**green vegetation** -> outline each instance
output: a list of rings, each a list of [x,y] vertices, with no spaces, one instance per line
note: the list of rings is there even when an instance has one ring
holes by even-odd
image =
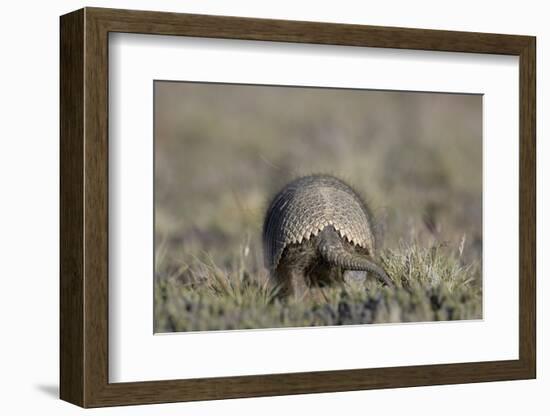
[[[258,87],[160,82],[155,86],[155,331],[160,332],[241,329],[465,319],[482,318],[481,260],[482,256],[482,182],[481,97],[469,95]],[[274,191],[300,174],[331,173],[349,182],[366,200],[374,214],[379,244],[379,260],[397,285],[395,290],[379,286],[373,279],[312,291],[303,299],[279,300],[263,265],[261,231],[264,212]]]

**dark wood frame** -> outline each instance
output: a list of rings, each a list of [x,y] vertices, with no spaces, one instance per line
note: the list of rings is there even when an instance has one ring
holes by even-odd
[[[61,77],[60,103],[61,159],[60,334],[60,395],[63,400],[85,407],[137,404],[358,390],[368,389],[525,379],[536,378],[535,257],[536,253],[535,86],[536,41],[534,37],[522,36],[320,23],[91,8],[85,8],[60,17],[60,55]],[[519,56],[520,68],[520,187],[519,360],[332,371],[127,383],[108,383],[108,36],[109,32],[117,32],[357,46],[512,55]]]

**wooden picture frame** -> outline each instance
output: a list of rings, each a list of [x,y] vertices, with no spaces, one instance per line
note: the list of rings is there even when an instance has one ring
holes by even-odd
[[[344,391],[370,389],[525,379],[536,378],[536,278],[535,273],[536,233],[535,64],[536,42],[535,37],[508,35],[428,30],[231,17],[90,8],[86,8],[62,16],[60,22],[60,43],[61,88],[60,95],[61,173],[60,364],[60,395],[62,399],[83,407],[91,407]],[[520,69],[520,144],[520,201],[519,332],[519,359],[515,360],[298,373],[123,383],[110,383],[108,377],[108,125],[108,36],[110,32],[287,42],[510,55],[518,56]]]

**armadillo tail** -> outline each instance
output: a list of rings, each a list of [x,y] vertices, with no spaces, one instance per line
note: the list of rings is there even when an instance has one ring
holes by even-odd
[[[328,263],[338,266],[345,270],[364,271],[372,273],[384,284],[393,288],[394,283],[385,271],[373,261],[363,255],[356,253],[351,253],[347,251],[336,231],[332,229],[325,229],[320,235],[320,242],[318,248],[321,255]]]

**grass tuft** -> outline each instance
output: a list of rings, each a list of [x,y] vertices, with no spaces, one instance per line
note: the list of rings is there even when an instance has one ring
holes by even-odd
[[[248,246],[243,246],[235,257],[237,261],[227,267],[219,267],[209,257],[205,261],[195,257],[192,264],[169,269],[170,273],[157,275],[155,291],[155,332],[169,332],[343,325],[476,319],[482,317],[480,266],[474,263],[464,264],[459,246],[454,249],[440,243],[426,249],[410,243],[401,243],[399,249],[381,252],[380,261],[396,284],[395,289],[380,286],[373,278],[366,281],[354,280],[346,285],[313,289],[302,299],[277,299],[277,290],[270,281],[266,271],[251,264]],[[159,255],[157,262],[164,260]]]

